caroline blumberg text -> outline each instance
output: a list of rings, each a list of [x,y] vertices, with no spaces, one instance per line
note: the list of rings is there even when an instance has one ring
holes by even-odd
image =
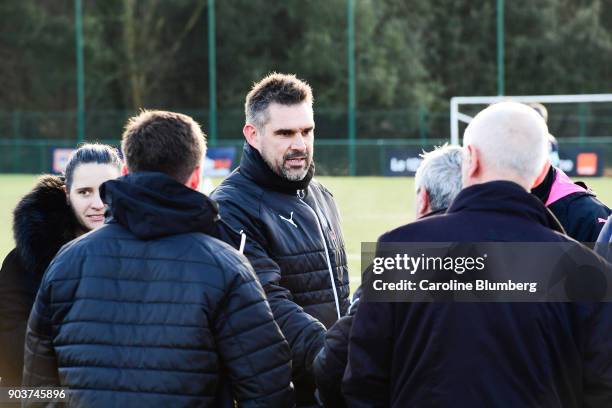
[[[478,257],[446,257],[421,255],[416,257],[405,254],[397,254],[391,257],[374,257],[372,265],[372,272],[376,275],[380,275],[387,271],[404,271],[412,275],[418,272],[451,271],[459,275],[471,271],[482,271],[485,267],[486,254]],[[479,279],[472,282],[462,282],[455,280],[443,282],[431,282],[425,278],[418,283],[403,279],[397,282],[388,282],[378,279],[373,281],[373,290],[378,291],[414,291],[418,290],[427,291],[526,291],[534,294],[537,290],[537,282],[514,282],[510,280],[503,282],[494,282],[484,279]]]
[[[424,291],[514,291],[523,291],[531,293],[536,293],[537,289],[537,282],[514,282],[510,280],[503,282],[492,282],[488,280],[477,280],[474,282],[460,282],[456,280],[452,280],[447,282],[431,282],[428,280],[422,280],[417,283],[412,281],[404,280],[397,282],[385,282],[381,280],[374,280],[372,288],[376,291],[415,291],[419,290]]]

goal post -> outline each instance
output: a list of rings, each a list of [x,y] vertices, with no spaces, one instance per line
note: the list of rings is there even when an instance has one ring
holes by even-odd
[[[450,101],[450,115],[451,145],[459,145],[459,122],[469,123],[472,119],[472,117],[460,111],[461,105],[487,105],[503,101],[513,101],[523,103],[539,103],[546,104],[569,103],[585,103],[612,102],[612,94],[576,94],[574,95],[534,95],[512,96],[462,96],[452,97]]]

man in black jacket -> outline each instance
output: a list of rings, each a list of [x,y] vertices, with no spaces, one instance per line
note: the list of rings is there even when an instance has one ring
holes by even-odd
[[[253,266],[265,291],[275,318],[291,347],[296,398],[299,407],[315,404],[312,362],[322,346],[326,329],[347,312],[349,287],[346,256],[337,209],[331,193],[313,178],[314,172],[313,151],[314,125],[311,89],[307,84],[291,75],[271,74],[255,85],[247,96],[245,105],[246,121],[243,131],[246,140],[240,165],[211,195],[219,204],[222,218],[236,230],[242,230],[247,236],[245,254]]]
[[[610,303],[370,303],[362,300],[354,319],[350,337],[349,360],[343,381],[343,391],[349,407],[393,407],[426,406],[446,407],[511,406],[602,407],[612,405],[612,339],[612,312]],[[547,153],[545,124],[532,109],[518,103],[504,102],[490,107],[478,114],[467,128],[464,139],[463,188],[444,216],[421,219],[380,236],[379,246],[393,242],[547,242],[568,243],[573,241],[552,229],[557,225],[542,203],[528,192],[544,162]],[[575,244],[580,253],[600,266],[605,263],[586,248]]]
[[[415,207],[417,219],[444,214],[452,201],[462,188],[461,172],[462,158],[462,147],[444,145],[422,155],[422,161],[417,169],[415,176],[416,203]],[[354,315],[358,309],[361,287],[353,295],[353,299],[347,315],[343,317],[326,332],[324,346],[317,356],[313,365],[319,398],[325,407],[333,407],[338,408],[346,406],[341,390],[342,378],[346,367],[348,348],[348,339]]]
[[[41,284],[28,324],[23,386],[61,386],[69,389],[70,405],[88,407],[136,406],[159,407],[203,406],[210,407],[234,407],[234,400],[242,407],[293,407],[289,347],[274,320],[263,291],[245,257],[219,239],[219,218],[216,204],[196,190],[200,180],[200,164],[205,150],[204,137],[197,123],[187,116],[169,112],[152,111],[142,113],[129,121],[123,136],[122,149],[126,160],[125,177],[104,183],[101,192],[103,200],[108,206],[107,225],[66,245],[50,265]]]

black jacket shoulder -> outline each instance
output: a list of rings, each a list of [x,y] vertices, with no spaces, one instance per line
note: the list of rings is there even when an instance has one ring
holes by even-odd
[[[607,206],[597,199],[595,195],[587,191],[573,193],[556,201],[549,205],[550,210],[552,211],[564,227],[568,235],[580,242],[587,243],[592,243],[596,242],[605,222],[612,212]]]

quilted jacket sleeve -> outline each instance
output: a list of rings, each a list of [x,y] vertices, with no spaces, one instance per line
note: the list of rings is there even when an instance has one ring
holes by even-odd
[[[360,287],[355,293],[347,315],[338,320],[327,332],[325,338],[324,346],[316,357],[313,367],[319,397],[325,407],[342,407],[346,406],[341,389],[342,379],[347,365],[349,336],[353,321],[354,316],[358,308],[361,291]]]
[[[293,386],[291,382],[291,357],[289,347],[275,321],[261,287],[248,263],[244,262],[222,262],[226,266],[225,274],[228,278],[228,289],[224,300],[217,313],[214,324],[216,341],[222,362],[228,371],[234,397],[241,407],[292,407],[294,403]]]
[[[24,365],[23,378],[23,386],[28,387],[54,386],[59,388],[60,384],[58,373],[57,361],[52,341],[52,312],[50,308],[51,284],[46,278],[53,267],[52,263],[41,285],[28,321],[25,343]]]
[[[293,373],[295,378],[307,377],[312,376],[312,364],[323,344],[326,329],[323,324],[307,313],[293,301],[291,293],[280,284],[281,272],[279,265],[270,257],[266,249],[265,240],[254,220],[239,207],[229,201],[219,201],[221,215],[228,224],[238,231],[242,230],[247,236],[244,253],[250,262],[266,294],[272,312],[277,323],[290,346],[293,366]]]
[[[344,316],[333,325],[326,334],[324,346],[316,358],[313,366],[319,398],[325,407],[346,407],[341,391],[342,378],[345,370],[348,356],[348,342],[353,316]]]

